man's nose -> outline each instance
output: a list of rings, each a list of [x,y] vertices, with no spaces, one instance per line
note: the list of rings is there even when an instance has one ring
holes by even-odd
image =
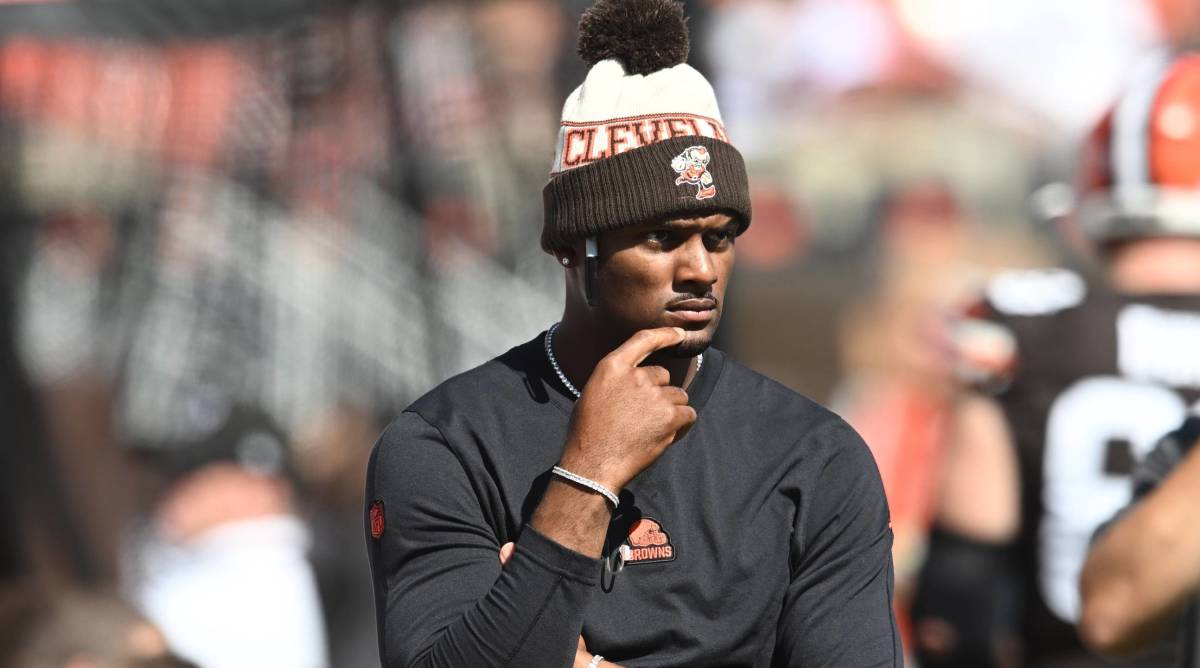
[[[700,235],[696,235],[678,248],[678,262],[676,272],[677,282],[682,283],[701,284],[706,288],[714,284],[718,278],[714,258]]]

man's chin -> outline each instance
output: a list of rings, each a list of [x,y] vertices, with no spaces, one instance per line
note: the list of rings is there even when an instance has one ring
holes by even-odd
[[[710,347],[712,340],[712,336],[706,331],[688,332],[684,340],[681,344],[670,348],[665,351],[673,357],[680,358],[690,358],[698,355],[704,352]]]
[[[684,339],[679,345],[663,350],[668,356],[678,358],[689,358],[703,353],[710,347],[719,323],[719,315],[706,322],[702,323],[690,323],[681,326],[685,333]],[[675,326],[680,326],[675,323],[670,323]]]

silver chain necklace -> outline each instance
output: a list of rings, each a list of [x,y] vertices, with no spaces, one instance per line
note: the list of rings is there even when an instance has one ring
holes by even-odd
[[[547,331],[544,341],[544,347],[548,360],[560,381],[567,390],[578,400],[581,395],[581,391],[574,386],[565,375],[560,366],[553,351],[553,337],[557,329],[561,323],[554,323]],[[703,360],[703,355],[696,355],[696,375],[700,372]]]

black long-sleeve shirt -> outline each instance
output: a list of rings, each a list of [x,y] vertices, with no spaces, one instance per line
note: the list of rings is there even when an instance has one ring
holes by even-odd
[[[385,666],[570,666],[581,632],[590,651],[627,666],[897,666],[903,662],[892,611],[891,533],[887,508],[876,466],[865,444],[841,418],[710,348],[688,394],[700,417],[690,431],[625,488],[607,535],[606,551],[615,557],[626,543],[625,569],[609,577],[598,560],[568,550],[527,526],[563,448],[573,403],[545,360],[541,336],[476,369],[449,380],[409,407],[383,434],[373,452],[367,483],[368,541],[375,586],[381,650]],[[497,558],[500,545],[516,540],[516,552],[502,570]]]

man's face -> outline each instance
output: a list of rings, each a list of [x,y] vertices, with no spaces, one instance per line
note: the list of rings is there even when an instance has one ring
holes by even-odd
[[[701,218],[673,220],[622,229],[602,234],[598,240],[600,260],[599,270],[600,298],[598,309],[624,339],[641,329],[668,326],[680,327],[687,332],[684,342],[670,352],[676,355],[690,358],[709,347],[719,322],[726,288],[734,260],[734,240],[740,225],[728,215],[717,214]]]

